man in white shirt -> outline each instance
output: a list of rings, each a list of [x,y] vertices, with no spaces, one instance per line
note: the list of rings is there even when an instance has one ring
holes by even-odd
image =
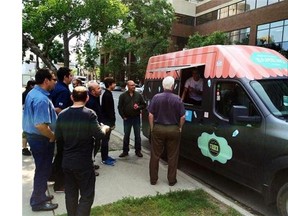
[[[193,69],[192,72],[192,76],[188,79],[186,81],[184,86],[184,90],[181,98],[182,100],[183,101],[190,104],[198,105],[200,106],[202,101],[203,85],[203,80],[204,79],[200,78],[199,72],[196,70],[198,69]],[[186,99],[186,95],[188,91],[188,96]]]

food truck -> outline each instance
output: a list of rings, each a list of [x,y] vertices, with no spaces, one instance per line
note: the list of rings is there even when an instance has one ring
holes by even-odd
[[[183,100],[186,112],[185,116],[186,120],[181,132],[180,156],[184,157],[210,169],[239,183],[249,187],[263,195],[267,204],[277,203],[277,207],[280,215],[288,215],[288,60],[279,53],[271,49],[254,46],[238,45],[213,45],[209,46],[191,49],[154,56],[149,59],[145,76],[143,96],[148,105],[154,95],[163,91],[162,80],[167,76],[172,76],[176,79],[173,92],[181,97],[184,89],[185,82],[191,75],[191,71],[196,69],[203,81],[202,99],[200,104],[189,103],[184,97]],[[150,132],[147,109],[142,111],[142,130],[144,135],[149,138]]]

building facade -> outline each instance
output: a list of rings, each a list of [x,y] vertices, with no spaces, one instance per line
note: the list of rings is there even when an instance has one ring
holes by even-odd
[[[197,3],[183,0],[183,7],[186,9],[179,7],[179,0],[170,1],[175,9],[177,20],[173,25],[171,37],[173,41],[174,45],[170,51],[174,51],[183,49],[187,43],[189,36],[194,34],[197,32],[201,35],[209,35],[215,31],[219,31],[227,33],[231,43],[234,44],[243,44],[263,46],[275,49],[274,50],[288,52],[288,0],[207,0]],[[183,10],[187,11],[187,7],[191,7],[190,14],[180,12]]]

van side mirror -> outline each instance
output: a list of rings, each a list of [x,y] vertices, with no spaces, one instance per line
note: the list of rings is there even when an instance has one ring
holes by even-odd
[[[230,111],[229,121],[230,123],[235,125],[244,124],[244,125],[247,124],[260,123],[261,121],[261,117],[259,116],[249,116],[249,112],[247,107],[238,105],[233,105]]]

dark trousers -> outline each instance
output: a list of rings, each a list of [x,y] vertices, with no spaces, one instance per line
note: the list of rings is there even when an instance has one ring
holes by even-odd
[[[54,153],[55,143],[50,143],[48,138],[44,137],[45,136],[31,135],[27,135],[27,139],[29,143],[32,154],[34,159],[35,165],[35,169],[33,187],[33,191],[30,200],[30,204],[31,206],[35,206],[41,204],[47,200],[46,192],[47,188],[47,182],[52,170],[52,162]]]
[[[100,148],[101,143],[101,139],[94,139],[93,155],[93,159],[95,162],[96,156]]]
[[[129,152],[129,145],[131,129],[133,127],[135,139],[135,152],[140,151],[141,151],[141,144],[140,127],[140,116],[135,116],[137,117],[130,117],[125,120],[124,121],[124,131],[123,148],[123,152]]]
[[[94,199],[95,191],[95,183],[96,179],[93,167],[88,168],[83,170],[79,170],[63,169],[65,176],[65,199],[67,214],[69,216],[89,216]],[[80,194],[80,200],[79,197],[79,192]]]
[[[180,139],[180,135],[179,126],[175,125],[161,125],[155,124],[153,130],[151,134],[151,154],[149,166],[150,178],[150,182],[156,182],[158,179],[159,161],[165,147],[167,152],[168,168],[167,178],[170,183],[174,183],[177,179],[176,180],[178,162],[179,154]]]
[[[101,155],[102,161],[103,161],[107,160],[108,156],[109,148],[109,142],[111,133],[111,129],[110,131],[106,133],[106,135],[102,138],[101,147]]]
[[[64,187],[64,183],[65,179],[62,167],[63,153],[63,146],[58,143],[56,144],[57,150],[53,163],[52,168],[52,180],[56,181],[53,187],[55,191]]]

